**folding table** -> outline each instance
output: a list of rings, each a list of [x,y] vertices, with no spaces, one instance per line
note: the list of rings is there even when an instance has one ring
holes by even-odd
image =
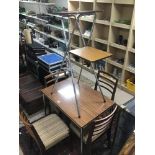
[[[81,117],[79,118],[76,114],[76,109],[74,105],[74,93],[72,84],[72,79],[71,78],[69,78],[67,79],[57,83],[55,86],[55,90],[51,95],[52,89],[53,86],[51,86],[47,87],[41,90],[44,96],[46,96],[51,102],[51,104],[53,104],[63,113],[80,129],[81,149],[81,155],[83,152],[83,129],[88,125],[97,117],[104,112],[110,107],[113,105],[113,101],[107,98],[106,97],[106,102],[103,102],[103,100],[102,96],[99,91],[97,91],[86,85],[82,83],[78,84],[77,81],[77,79],[73,79],[74,80],[76,80],[75,87],[77,95],[77,98],[79,102],[79,109],[81,113]]]
[[[88,47],[85,48],[86,44],[84,38],[83,38],[81,30],[79,21],[80,17],[85,16],[94,15],[93,23],[92,26],[89,38],[87,44],[89,44],[92,34],[96,17],[96,13],[99,12],[104,12],[102,11],[70,11],[72,12],[67,12],[51,13],[57,15],[61,15],[63,20],[62,24],[64,32],[64,36],[67,49],[65,52],[62,64],[61,65],[58,75],[59,75],[61,68],[62,70],[62,65],[66,59],[67,63],[68,61],[68,70],[69,70],[71,74],[72,80],[73,89],[75,98],[77,111],[78,112],[78,116],[80,119],[80,112],[78,103],[77,96],[75,88],[75,85],[73,79],[73,72],[70,59],[70,54],[71,53],[91,62],[91,66],[93,70],[95,77],[97,81],[98,82],[92,63],[98,60],[100,60],[108,57],[111,56],[111,53],[105,52],[101,53],[102,51],[94,48]],[[81,37],[84,48],[83,50],[79,49],[71,51],[70,51],[70,47],[71,40],[75,30],[76,26],[80,33],[80,37]],[[75,24],[71,33],[70,32],[70,37],[68,43],[66,37],[64,23],[64,17],[71,17],[75,19]],[[90,54],[93,56],[95,56],[95,59],[92,60],[88,58]],[[101,93],[103,97],[105,103],[105,99],[101,90],[100,86],[99,86]],[[57,83],[59,76],[57,76],[55,83]],[[81,69],[79,79],[80,79],[81,74],[82,70],[82,66]],[[55,84],[53,87],[53,93],[54,91]],[[81,51],[80,52],[80,55],[79,53],[77,50]],[[69,50],[70,52],[69,54]]]

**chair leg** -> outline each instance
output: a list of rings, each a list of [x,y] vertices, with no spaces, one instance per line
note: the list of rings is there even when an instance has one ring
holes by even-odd
[[[69,140],[70,145],[71,143],[70,147],[70,151],[73,152],[74,148],[73,143],[74,145],[73,137],[73,133],[71,132],[70,131]]]
[[[88,144],[86,144],[86,152],[85,150],[86,154],[84,155],[92,155],[92,149],[91,148],[93,147]]]

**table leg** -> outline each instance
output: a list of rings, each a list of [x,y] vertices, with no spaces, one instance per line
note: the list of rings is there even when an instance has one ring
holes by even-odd
[[[83,155],[83,129],[81,127],[80,132],[80,139],[81,145],[80,143],[81,147],[80,145],[81,149],[81,155]]]
[[[45,99],[45,95],[43,93],[43,101],[44,105],[45,117],[46,115],[46,104]]]

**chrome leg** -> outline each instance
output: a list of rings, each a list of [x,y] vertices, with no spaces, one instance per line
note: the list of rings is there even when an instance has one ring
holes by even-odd
[[[76,90],[73,78],[74,78],[73,75],[73,71],[71,66],[70,57],[70,53],[69,55],[69,66],[71,73],[72,82],[74,93],[76,104],[78,115],[79,119],[80,117],[80,113],[79,106],[77,98]]]
[[[76,20],[76,24],[78,28],[80,35],[80,36],[82,40],[83,45],[85,48],[86,44],[85,41],[82,35],[82,33],[80,28],[79,19],[79,15]],[[82,67],[81,65],[80,72],[78,79],[78,85],[79,83],[82,71]],[[82,61],[83,61],[83,60],[82,59]]]
[[[54,84],[52,88],[52,93],[54,90],[55,85],[58,81],[60,72],[62,68],[66,58],[68,55],[68,60],[69,58],[69,49],[72,37],[73,37],[73,34],[75,30],[75,25],[71,33],[71,35],[69,39],[68,45],[67,46],[67,42],[65,39],[66,42],[65,43],[67,48],[65,52],[64,59],[63,57],[63,62],[61,64],[60,68],[58,72],[58,76],[57,76]],[[65,31],[65,29],[63,29],[64,31]],[[63,23],[63,21],[61,22]],[[63,25],[64,25],[65,24],[63,24]],[[65,38],[65,35],[64,36]],[[70,60],[69,59],[69,61],[70,61]],[[64,33],[65,33],[65,32],[64,32]]]
[[[45,117],[46,115],[46,104],[45,99],[45,95],[43,93],[43,99],[44,107]]]
[[[81,148],[81,155],[83,155],[83,129],[81,127],[80,132],[80,136]]]

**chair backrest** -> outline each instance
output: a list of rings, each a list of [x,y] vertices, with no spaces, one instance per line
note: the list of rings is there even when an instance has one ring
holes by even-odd
[[[93,122],[91,129],[88,135],[87,144],[88,142],[90,143],[94,141],[107,131],[107,130],[111,128],[113,118],[118,106],[115,103],[113,106],[108,109],[102,114],[96,118]]]
[[[24,125],[26,129],[30,136],[34,139],[38,146],[40,150],[45,150],[45,147],[38,134],[37,133],[37,132],[33,126],[29,121],[23,110],[22,111],[20,107],[19,117],[22,122]]]
[[[116,90],[118,81],[118,79],[112,75],[106,72],[102,71],[99,70],[97,76],[97,77],[100,87],[104,88],[106,91],[110,92],[111,96],[111,100],[114,100]],[[97,90],[98,85],[96,80],[95,87],[94,89]]]
[[[44,77],[44,83],[45,87],[46,87],[54,83],[56,79],[56,78],[58,75],[58,73],[52,73]],[[59,80],[57,81],[60,81],[69,77],[69,75],[65,72],[67,71],[60,71],[59,76]]]

